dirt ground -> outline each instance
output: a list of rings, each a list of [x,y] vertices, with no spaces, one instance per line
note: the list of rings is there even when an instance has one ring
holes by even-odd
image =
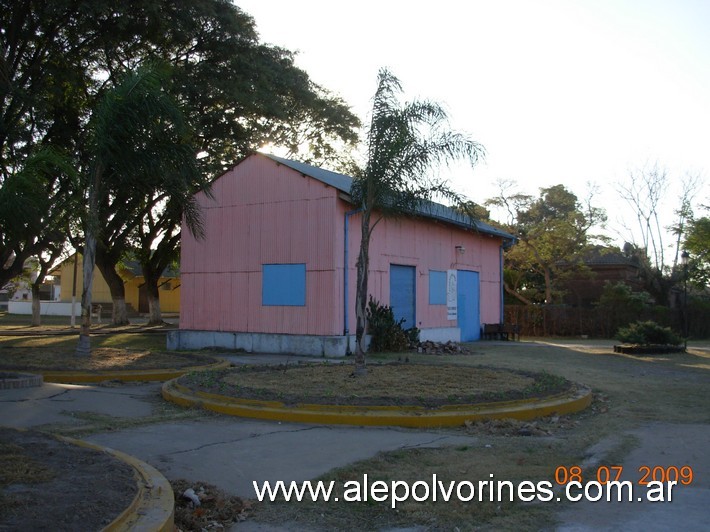
[[[137,493],[137,488],[133,470],[130,466],[106,453],[78,446],[35,431],[21,431],[5,428],[0,433],[0,530],[94,531],[105,527],[127,508]]]

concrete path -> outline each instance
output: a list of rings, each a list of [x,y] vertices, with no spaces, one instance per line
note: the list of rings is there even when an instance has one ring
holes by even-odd
[[[196,421],[174,421],[93,435],[83,439],[130,454],[154,466],[169,479],[181,478],[212,483],[230,493],[247,498],[255,497],[252,481],[300,481],[314,478],[336,467],[341,467],[384,451],[414,447],[434,447],[446,445],[471,445],[475,438],[443,432],[394,428],[333,426],[282,423],[223,416],[212,416]],[[78,412],[88,412],[120,417],[139,418],[151,415],[159,396],[160,384],[126,385],[112,387],[45,384],[41,387],[0,391],[0,425],[21,428],[30,428],[52,423],[81,423],[72,414]]]
[[[435,432],[390,428],[372,428],[294,424],[220,417],[204,421],[160,424],[112,433],[99,434],[84,439],[126,452],[153,465],[170,479],[180,478],[207,481],[231,493],[247,498],[254,498],[253,480],[261,486],[264,481],[301,481],[315,478],[337,467],[342,467],[357,461],[371,457],[378,452],[406,448],[464,444],[472,444],[475,438]]]
[[[79,412],[94,413],[118,417],[143,417],[151,414],[154,408],[149,399],[156,400],[159,396],[160,384],[107,387],[64,384],[46,383],[39,387],[0,390],[0,425],[21,428],[27,428],[56,423],[76,423],[73,413]]]

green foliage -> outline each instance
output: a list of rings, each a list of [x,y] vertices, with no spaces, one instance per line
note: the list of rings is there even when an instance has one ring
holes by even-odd
[[[443,107],[434,102],[424,100],[403,103],[398,100],[403,88],[398,79],[386,69],[381,69],[378,76],[378,86],[374,99],[372,114],[366,137],[367,159],[365,167],[356,177],[352,191],[354,200],[370,212],[377,210],[386,214],[412,214],[421,203],[437,196],[463,204],[463,198],[453,191],[446,180],[433,178],[430,169],[459,158],[468,159],[473,166],[484,153],[483,147],[462,134],[448,130],[448,116]]]
[[[682,338],[671,330],[669,327],[663,327],[652,321],[645,321],[643,322],[636,322],[626,327],[620,329],[617,333],[617,339],[625,343],[641,345],[678,345],[682,342]]]
[[[540,189],[539,197],[511,192],[504,187],[512,185],[503,183],[498,197],[487,200],[485,204],[504,209],[509,213],[510,221],[503,228],[518,238],[518,245],[509,248],[505,255],[507,270],[505,280],[507,291],[525,304],[540,303],[558,303],[563,293],[557,285],[565,273],[579,267],[582,256],[596,236],[589,234],[590,228],[606,219],[602,209],[580,203],[577,197],[562,184]]]
[[[374,298],[370,297],[367,309],[367,315],[368,331],[371,336],[370,352],[394,352],[407,350],[411,344],[419,341],[419,329],[415,327],[405,330],[402,326],[404,319],[396,321],[391,307],[379,303]]]
[[[690,222],[685,242],[685,248],[690,254],[691,260],[688,269],[688,277],[690,281],[700,286],[705,287],[710,283],[710,217],[701,217]]]
[[[289,148],[294,153],[306,146],[309,153],[302,158],[318,163],[336,163],[339,154],[356,141],[359,121],[344,102],[312,82],[306,72],[296,67],[291,51],[259,42],[254,19],[228,0],[205,0],[178,3],[166,0],[135,0],[131,2],[0,0],[0,46],[2,53],[0,97],[0,203],[46,212],[41,203],[28,205],[15,193],[24,183],[10,179],[30,166],[41,147],[69,154],[68,163],[86,182],[76,187],[65,173],[57,173],[57,189],[80,205],[86,205],[88,181],[100,172],[103,190],[96,224],[102,231],[97,252],[100,267],[109,274],[126,249],[129,234],[140,226],[152,226],[143,239],[151,248],[167,234],[174,237],[184,216],[191,229],[199,231],[199,216],[189,199],[200,184],[194,186],[195,169],[203,181],[211,180],[242,157],[268,143]],[[22,238],[7,238],[5,221],[0,219],[0,282],[5,277],[9,257],[18,265],[7,276],[18,274],[26,258],[47,252],[48,240],[37,237],[38,228],[62,232],[62,243],[70,233],[75,247],[83,241],[80,228],[86,225],[85,208],[73,208],[71,225],[52,222],[14,224],[13,229],[24,228]],[[169,75],[163,71],[157,65],[170,65]],[[177,243],[164,254],[172,257]],[[138,83],[132,89],[128,83],[131,77]]]
[[[637,319],[645,309],[649,308],[651,297],[647,292],[634,292],[629,285],[623,282],[612,283],[607,281],[604,286],[602,294],[597,304],[599,311],[599,318],[604,324],[605,335],[611,336],[613,332]]]
[[[374,98],[370,122],[366,134],[366,165],[356,173],[352,188],[352,198],[361,210],[361,235],[357,269],[356,314],[356,364],[359,370],[364,369],[365,362],[362,342],[365,325],[368,291],[369,245],[372,232],[383,216],[412,215],[431,199],[446,198],[456,205],[463,202],[461,196],[451,189],[446,180],[434,178],[432,169],[460,158],[466,159],[473,165],[484,153],[483,147],[466,136],[448,129],[448,115],[440,104],[428,101],[400,102],[402,88],[398,79],[386,69],[381,69],[378,75],[378,85]]]

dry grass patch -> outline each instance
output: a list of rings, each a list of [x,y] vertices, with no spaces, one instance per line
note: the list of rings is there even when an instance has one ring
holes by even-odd
[[[135,496],[137,488],[132,467],[105,452],[78,446],[35,431],[21,431],[5,428],[0,434],[0,530],[61,530],[84,531],[102,529],[126,509]]]
[[[181,377],[179,382],[193,390],[248,399],[281,401],[286,404],[307,403],[341,405],[399,405],[433,407],[451,404],[466,404],[518,399],[555,394],[569,389],[571,384],[564,379],[547,374],[474,367],[395,363],[368,366],[367,376],[354,377],[352,364],[307,364],[272,366],[244,366],[227,370],[192,373]]]
[[[0,488],[5,488],[10,485],[16,483],[21,482],[30,484],[47,481],[54,477],[55,473],[47,467],[36,462],[34,458],[22,447],[13,443],[5,442],[0,442]]]
[[[563,442],[547,439],[528,439],[523,442],[510,438],[490,436],[473,445],[434,449],[411,449],[380,454],[374,458],[331,472],[319,480],[335,481],[334,494],[341,502],[288,502],[264,503],[257,506],[256,517],[260,522],[287,523],[293,528],[313,530],[378,530],[396,527],[423,526],[430,530],[479,530],[483,527],[488,530],[537,530],[553,525],[554,511],[560,506],[555,503],[523,503],[517,500],[510,502],[504,489],[504,502],[491,502],[488,488],[478,491],[479,481],[500,480],[507,480],[512,482],[552,480],[554,469],[549,466],[554,463],[574,463],[575,458]],[[449,501],[442,500],[441,493],[435,501],[416,502],[412,499],[398,503],[393,509],[390,501],[344,502],[344,484],[350,480],[364,484],[364,475],[368,476],[368,485],[378,480],[390,484],[394,481],[405,481],[411,486],[418,481],[431,483],[433,474],[447,487],[451,483],[471,482],[475,488],[473,500],[466,502],[459,501],[454,493]],[[471,492],[464,487],[462,493],[465,498]]]
[[[0,336],[0,370],[59,371],[106,371],[178,368],[211,364],[217,360],[213,357],[198,353],[165,351],[165,335],[147,333],[143,334],[133,333],[92,337],[92,354],[89,358],[75,357],[76,336],[53,335],[20,337]]]

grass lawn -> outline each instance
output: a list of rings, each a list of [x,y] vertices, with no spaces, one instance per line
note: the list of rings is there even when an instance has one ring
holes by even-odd
[[[166,351],[166,328],[146,328],[140,325],[132,325],[113,329],[105,325],[92,328],[92,356],[87,358],[76,357],[74,353],[78,340],[79,328],[72,329],[65,325],[47,325],[37,328],[27,326],[28,317],[0,313],[0,370],[27,371],[45,370],[50,371],[76,370],[91,371],[176,368],[205,365],[215,361],[210,357],[199,353]],[[66,321],[67,317],[48,317]]]

